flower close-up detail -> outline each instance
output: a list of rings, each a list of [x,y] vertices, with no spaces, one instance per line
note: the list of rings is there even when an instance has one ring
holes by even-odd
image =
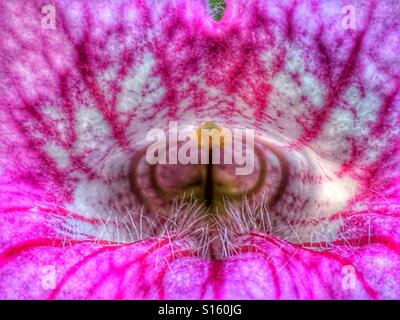
[[[393,299],[400,299],[400,1],[394,0],[80,0],[0,0],[0,299]],[[235,147],[231,161],[224,150]],[[206,149],[205,162],[194,163]]]

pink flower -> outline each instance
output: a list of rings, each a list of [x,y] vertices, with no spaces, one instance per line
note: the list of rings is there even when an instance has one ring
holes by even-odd
[[[205,0],[91,1],[56,1],[53,7],[41,0],[29,1],[4,1],[0,6],[0,73],[0,297],[4,299],[230,299],[387,299],[400,298],[400,162],[399,139],[400,117],[400,29],[398,23],[400,6],[390,1],[354,1],[355,29],[344,27],[343,20],[349,7],[343,12],[339,1],[297,1],[227,0],[223,18],[217,22],[210,17]],[[165,223],[146,211],[137,194],[132,194],[132,160],[145,145],[144,137],[151,128],[168,126],[169,121],[198,125],[210,119],[222,125],[254,128],[271,172],[286,173],[284,185],[266,207],[264,198],[257,198],[258,203],[244,202],[232,207],[217,227],[221,251],[215,256],[199,245],[212,242],[207,224],[203,224],[199,239],[193,217],[203,214],[185,205],[171,207]],[[147,182],[146,171],[142,170],[135,179],[140,191],[135,190],[151,204],[157,202]],[[270,199],[276,185],[267,173],[264,189]],[[180,169],[172,172],[172,184],[184,173]]]

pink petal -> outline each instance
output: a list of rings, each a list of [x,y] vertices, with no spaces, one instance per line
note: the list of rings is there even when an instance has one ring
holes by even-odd
[[[343,30],[340,2],[293,1],[285,4],[280,1],[228,1],[224,17],[218,24],[208,15],[204,1],[56,1],[57,30],[46,30],[41,28],[43,1],[6,1],[0,5],[1,72],[0,133],[0,297],[4,299],[202,299],[399,299],[400,293],[399,150],[400,29],[398,23],[400,7],[388,1],[357,1],[357,30]],[[278,209],[283,216],[299,224],[309,222],[311,217],[316,225],[336,226],[333,239],[300,245],[257,233],[245,235],[237,241],[238,254],[222,260],[209,260],[196,256],[188,242],[171,238],[151,239],[127,244],[113,243],[98,232],[108,213],[120,213],[125,207],[134,208],[137,204],[130,194],[126,179],[130,156],[141,144],[148,129],[167,125],[170,120],[199,123],[210,118],[223,124],[255,127],[262,136],[282,142],[292,154],[294,175]],[[328,179],[315,167],[304,165],[310,149],[328,170],[333,180]],[[347,289],[343,284],[346,265],[355,269],[355,288]],[[47,288],[46,271],[48,266],[55,268],[56,288]]]

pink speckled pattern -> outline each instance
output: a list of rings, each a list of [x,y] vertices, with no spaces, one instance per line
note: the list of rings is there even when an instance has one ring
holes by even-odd
[[[218,24],[207,14],[206,0],[95,0],[55,0],[57,30],[42,29],[42,8],[49,1],[43,0],[0,2],[0,299],[400,299],[400,19],[400,4],[394,0],[358,0],[350,2],[356,9],[356,30],[343,30],[341,9],[348,1],[228,0],[224,18]],[[255,128],[258,136],[280,144],[287,153],[291,168],[287,190],[274,210],[283,222],[290,220],[302,238],[302,242],[251,231],[235,239],[238,254],[219,260],[209,260],[196,253],[187,239],[175,239],[173,235],[136,241],[119,241],[117,218],[125,209],[136,210],[138,204],[128,189],[129,158],[142,145],[146,131],[154,127],[166,127],[170,120],[197,124],[208,118],[223,124]],[[354,288],[343,286],[345,265],[355,268]],[[55,269],[55,287],[44,286],[44,266]],[[326,224],[327,234],[317,228]],[[112,229],[102,232],[105,223]],[[319,230],[314,240],[313,230]]]

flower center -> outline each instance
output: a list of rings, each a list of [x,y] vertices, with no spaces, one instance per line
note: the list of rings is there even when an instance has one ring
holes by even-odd
[[[159,145],[155,156],[158,160],[165,159],[154,163],[153,159],[149,159],[149,147],[143,148],[134,155],[130,167],[130,183],[132,192],[149,210],[167,215],[176,200],[185,202],[194,200],[197,204],[203,207],[208,214],[223,214],[226,210],[226,202],[243,202],[245,199],[267,197],[267,203],[269,207],[273,207],[282,194],[287,184],[287,178],[288,165],[282,152],[276,147],[257,138],[239,135],[237,130],[230,130],[219,126],[213,122],[206,122],[192,133],[193,141],[177,142],[168,141],[168,147]],[[173,148],[178,156],[178,161],[172,161]],[[187,161],[188,152],[196,153],[189,155],[191,162]],[[166,154],[170,155],[167,162]],[[245,168],[249,170],[239,170]]]

